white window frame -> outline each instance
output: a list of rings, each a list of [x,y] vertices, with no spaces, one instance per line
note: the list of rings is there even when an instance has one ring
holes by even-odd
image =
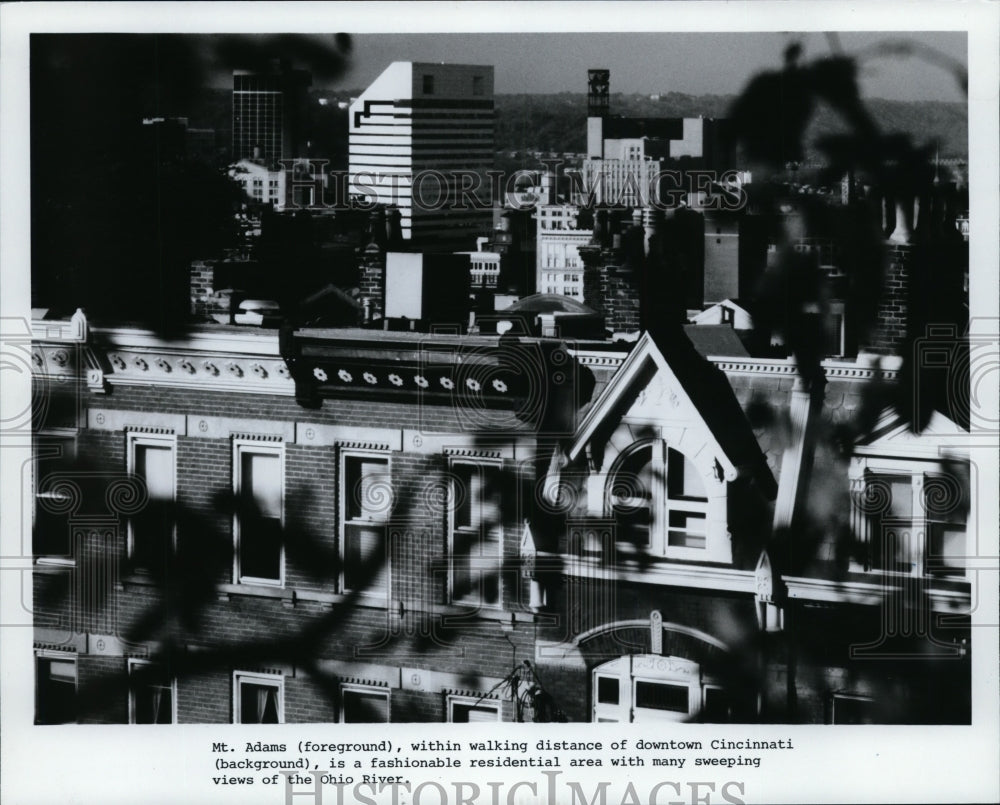
[[[486,697],[481,698],[456,695],[448,695],[446,717],[448,723],[470,723],[468,722],[454,722],[455,706],[464,706],[470,708],[475,708],[492,709],[496,716],[495,721],[499,722],[502,720],[501,705],[500,701]]]
[[[38,452],[38,439],[57,439],[69,446],[61,457],[65,460],[74,460],[77,454],[77,431],[73,429],[45,429],[33,434],[32,457],[32,512],[31,535],[32,539],[31,550],[33,556],[35,551],[34,538],[38,517],[38,498],[43,497],[56,497],[50,493],[39,493],[38,488],[40,479],[39,467],[42,457]],[[36,555],[35,562],[41,565],[72,567],[76,565],[74,554],[74,540],[72,532],[67,535],[70,554],[54,555]],[[47,460],[56,456],[45,456]],[[55,445],[46,445],[47,448]]]
[[[391,692],[389,688],[380,686],[351,683],[344,683],[340,685],[338,700],[338,723],[391,723]],[[344,704],[345,694],[355,693],[371,695],[376,695],[385,699],[386,705],[386,722],[345,722],[345,708]]]
[[[652,556],[673,559],[703,561],[726,561],[716,543],[720,537],[713,532],[706,479],[699,475],[706,498],[690,500],[669,497],[668,461],[671,449],[697,469],[690,457],[672,447],[663,438],[650,438],[636,441],[624,449],[616,458],[605,480],[605,509],[609,517],[614,517],[616,502],[612,493],[618,473],[630,455],[650,447],[652,455],[651,477],[656,485],[650,491],[650,537],[648,551]],[[669,521],[672,511],[700,515],[705,525],[702,533],[689,528],[692,533],[703,534],[705,542],[704,548],[670,545],[670,532],[683,530],[670,528]],[[636,552],[635,547],[626,541],[617,541],[616,550],[626,554]],[[617,505],[632,505],[628,499],[622,500]]]
[[[139,432],[128,432],[127,437],[126,459],[127,463],[127,472],[130,477],[134,477],[136,473],[136,447],[168,448],[171,452],[171,496],[167,502],[174,504],[177,498],[177,438],[175,434],[150,434]],[[133,519],[129,518],[127,523],[126,554],[129,561],[133,559],[135,542],[134,523]],[[171,550],[176,551],[176,525],[173,526],[171,536]]]
[[[242,473],[242,458],[245,454],[274,456],[278,458],[280,483],[279,494],[279,523],[283,533],[285,522],[285,451],[283,443],[278,443],[252,440],[234,439],[232,447],[232,488],[235,504],[239,507],[243,484]],[[238,509],[233,516],[233,575],[234,583],[239,584],[269,586],[283,588],[285,584],[285,548],[283,538],[279,547],[279,571],[277,579],[273,579],[243,575],[240,563],[240,535],[241,525]]]
[[[129,724],[136,724],[136,711],[135,690],[131,682],[131,678],[137,668],[153,666],[163,667],[161,664],[149,660],[136,658],[129,658],[127,667],[129,679],[128,708]],[[169,685],[171,697],[171,724],[177,724],[177,681],[175,676],[171,675]]]
[[[348,488],[349,475],[348,467],[353,459],[384,461],[386,480],[390,487],[392,479],[391,454],[383,450],[371,450],[344,448],[339,451],[338,470],[338,547],[340,562],[340,571],[338,581],[338,588],[341,593],[357,592],[361,595],[387,602],[392,598],[392,570],[388,536],[388,530],[394,500],[390,502],[390,506],[381,519],[371,518],[361,520],[349,519],[349,497],[354,490]],[[346,564],[347,528],[354,525],[366,525],[386,528],[385,553],[383,560],[384,586],[372,587],[357,591],[347,585]],[[380,578],[376,575],[375,582]]]
[[[851,571],[900,576],[928,576],[933,578],[968,579],[969,534],[968,521],[965,522],[965,549],[959,557],[964,566],[950,573],[928,572],[930,525],[943,521],[928,517],[924,488],[927,478],[946,473],[939,462],[915,459],[860,456],[852,468],[851,479],[853,491],[865,495],[871,477],[898,478],[909,478],[911,493],[910,519],[893,518],[891,511],[883,514],[890,522],[909,523],[911,546],[911,571],[877,568],[875,557],[871,557],[871,568],[866,572],[863,563],[851,558]],[[852,523],[855,541],[868,553],[872,550],[874,541],[872,530],[873,513],[865,512],[852,494]],[[972,494],[972,489],[965,489],[966,494]]]
[[[457,531],[454,502],[460,499],[455,489],[456,467],[462,466],[476,468],[481,472],[485,469],[493,469],[497,474],[498,481],[502,483],[503,463],[502,459],[494,459],[470,457],[450,457],[448,463],[449,502],[447,524],[447,600],[449,604],[496,610],[502,609],[504,604],[503,564],[504,552],[504,502],[498,489],[498,520],[496,524],[497,560],[496,570],[497,578],[497,602],[488,602],[483,600],[481,582],[478,596],[469,595],[463,598],[455,598],[455,535]],[[482,524],[480,524],[480,542],[482,542]]]
[[[241,687],[244,682],[255,685],[271,687],[277,689],[277,717],[279,725],[285,723],[284,714],[284,676],[279,673],[250,672],[236,670],[232,674],[233,718],[233,724],[259,724],[260,722],[246,722],[242,721],[241,702]]]
[[[79,707],[79,659],[77,654],[43,649],[35,650],[35,716],[36,722],[39,711],[39,705],[41,700],[39,680],[40,676],[40,662],[54,660],[72,663],[74,670],[74,690],[75,708],[77,712],[77,721],[65,723],[78,723]]]

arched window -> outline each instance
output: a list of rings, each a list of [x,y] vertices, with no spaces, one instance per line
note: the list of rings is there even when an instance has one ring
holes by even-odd
[[[707,515],[708,501],[704,484],[695,466],[688,458],[659,439],[639,441],[622,453],[613,466],[607,482],[607,510],[616,523],[616,538],[619,549],[626,551],[645,551],[654,555],[681,558],[702,558],[708,546]]]

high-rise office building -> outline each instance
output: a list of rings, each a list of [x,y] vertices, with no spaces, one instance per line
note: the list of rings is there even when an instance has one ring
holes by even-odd
[[[287,63],[275,60],[270,65],[268,70],[259,72],[236,70],[233,74],[233,99],[232,160],[251,159],[270,165],[280,159],[289,159],[304,155],[300,151],[305,147],[304,116],[306,90],[311,83],[309,72],[289,69]]]
[[[486,172],[493,166],[494,147],[493,67],[489,66],[394,62],[350,105],[349,162],[351,192],[378,203],[399,207],[403,239],[422,244],[474,243],[476,236],[490,231],[492,221]]]

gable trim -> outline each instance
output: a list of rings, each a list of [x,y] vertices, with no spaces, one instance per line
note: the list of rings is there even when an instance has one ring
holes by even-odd
[[[620,368],[586,416],[566,453],[570,461],[576,460],[621,396],[632,384],[643,369],[652,361],[658,371],[666,373],[673,377],[680,394],[685,395],[687,403],[696,408],[683,385],[673,372],[648,333],[643,334]],[[701,421],[716,448],[716,457],[722,466],[724,478],[730,482],[737,477],[738,471],[706,422]]]

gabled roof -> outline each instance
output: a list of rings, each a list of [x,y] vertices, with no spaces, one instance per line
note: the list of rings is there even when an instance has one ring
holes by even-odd
[[[686,334],[700,354],[706,357],[734,357],[749,358],[750,354],[731,326],[727,324],[692,324],[683,326]]]
[[[681,328],[675,332],[657,337],[645,332],[582,421],[567,451],[570,460],[576,459],[609,417],[623,416],[623,403],[639,394],[639,384],[649,377],[650,370],[663,373],[677,393],[685,396],[707,427],[718,448],[717,457],[727,480],[734,480],[738,474],[748,474],[754,478],[764,495],[770,498],[776,493],[776,483],[748,422],[724,374],[717,368],[698,354]]]
[[[963,453],[967,451],[969,434],[953,421],[939,412],[934,411],[928,423],[920,433],[916,433],[894,408],[888,407],[883,410],[871,432],[859,441],[855,449],[860,455],[889,455],[903,457],[941,457],[947,453]]]
[[[738,299],[730,298],[726,298],[711,305],[699,313],[691,317],[690,321],[694,324],[714,324],[719,317],[718,309],[723,307],[744,315],[752,320],[752,315],[746,303]]]

